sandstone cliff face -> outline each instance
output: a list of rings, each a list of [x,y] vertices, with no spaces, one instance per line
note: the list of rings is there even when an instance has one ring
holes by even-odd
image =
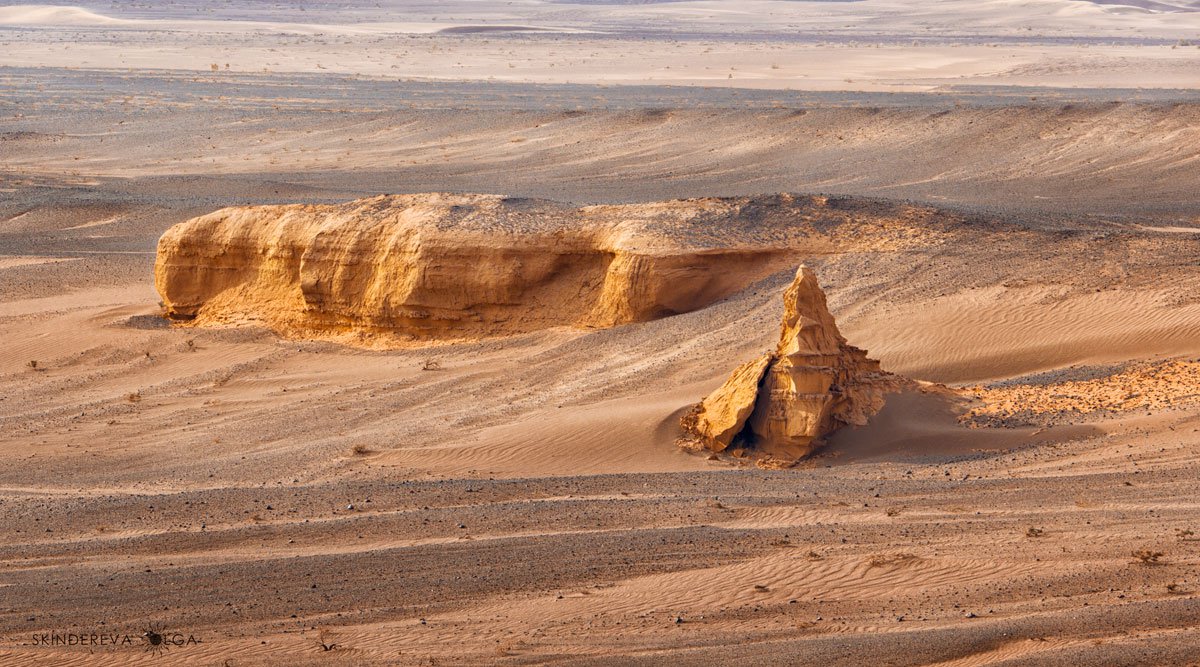
[[[159,241],[155,280],[169,318],[207,324],[258,322],[286,334],[318,337],[343,333],[396,334],[421,340],[523,332],[554,326],[613,326],[698,309],[735,291],[777,267],[778,251],[762,248],[726,248],[678,244],[647,233],[646,226],[615,215],[604,215],[543,202],[479,195],[418,195],[374,198],[337,206],[268,206],[225,209],[170,228]],[[705,207],[692,205],[694,215]]]
[[[739,367],[724,384],[684,416],[681,423],[689,438],[682,444],[720,452],[736,442],[779,460],[798,460],[815,450],[823,436],[844,425],[860,425],[883,407],[885,393],[893,386],[892,376],[882,372],[877,361],[869,359],[864,351],[849,345],[838,330],[813,270],[801,265],[784,296],[785,310],[777,349]]]
[[[291,337],[322,338],[380,346],[412,340],[453,339],[526,332],[557,326],[606,327],[696,310],[732,294],[806,255],[928,245],[941,242],[928,210],[786,195],[699,199],[576,208],[547,201],[489,195],[433,194],[376,197],[337,205],[252,206],[228,208],[174,226],[159,239],[155,281],[169,318],[201,325],[259,324]]]

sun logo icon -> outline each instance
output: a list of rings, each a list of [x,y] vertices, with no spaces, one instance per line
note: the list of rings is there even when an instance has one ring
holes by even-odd
[[[151,653],[156,656],[166,652],[169,648],[164,629],[161,624],[150,626],[143,631],[141,636],[146,645],[146,651]]]

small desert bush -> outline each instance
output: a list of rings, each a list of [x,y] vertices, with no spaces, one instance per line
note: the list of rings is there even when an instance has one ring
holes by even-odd
[[[1144,548],[1134,551],[1132,554],[1136,561],[1144,565],[1152,565],[1159,564],[1161,558],[1165,555],[1163,552],[1151,550],[1151,549]]]

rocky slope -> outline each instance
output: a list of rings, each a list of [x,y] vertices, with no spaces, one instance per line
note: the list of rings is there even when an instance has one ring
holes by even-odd
[[[821,437],[844,425],[861,425],[883,407],[885,392],[896,388],[899,380],[881,370],[878,362],[867,357],[865,351],[849,345],[836,326],[814,271],[802,265],[784,295],[785,309],[779,342],[775,350],[738,367],[724,384],[685,415],[681,423],[688,437],[680,443],[687,448],[721,452],[736,443],[773,458],[791,462],[807,455],[819,446]]]
[[[883,237],[900,246],[936,242],[934,233],[903,224],[895,235],[858,234],[864,224],[877,228],[894,224],[895,218],[843,210],[825,198],[782,195],[755,198],[703,199],[576,208],[551,202],[486,195],[427,194],[377,197],[333,206],[298,205],[227,208],[171,227],[159,240],[154,279],[169,318],[201,324],[259,323],[285,334],[305,337],[386,336],[421,339],[446,339],[525,332],[557,326],[605,327],[696,310],[725,297],[806,254],[877,245]],[[903,208],[888,213],[917,218],[931,214],[923,209]]]

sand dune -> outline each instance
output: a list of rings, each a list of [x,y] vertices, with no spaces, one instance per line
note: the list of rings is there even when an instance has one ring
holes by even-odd
[[[977,381],[1024,374],[1076,364],[1097,364],[1134,358],[1200,354],[1200,308],[1196,304],[1168,305],[1179,296],[1175,291],[1128,293],[1124,289],[1070,296],[1037,288],[1013,289],[994,288],[930,300],[913,309],[913,319],[898,326],[877,327],[851,319],[847,329],[897,371],[928,379],[949,382]],[[930,348],[939,350],[938,356],[929,355]],[[978,332],[970,337],[962,335],[964,331]]]
[[[127,24],[127,22],[80,7],[44,5],[13,5],[0,8],[0,25],[56,25],[79,26],[107,26]]]
[[[8,168],[33,176],[70,172],[89,179],[131,178],[134,192],[186,193],[199,178],[229,177],[221,185],[275,200],[352,199],[367,193],[436,191],[493,192],[560,200],[577,191],[582,201],[635,201],[796,191],[858,193],[1029,214],[1088,215],[1110,221],[1163,219],[1159,226],[1188,226],[1200,219],[1194,192],[1200,188],[1198,106],[1191,104],[1094,104],[1051,101],[1034,107],[959,107],[936,99],[936,107],[732,109],[488,113],[484,111],[359,111],[316,118],[235,108],[213,120],[203,137],[186,130],[199,120],[184,104],[172,111],[149,111],[147,117],[123,121],[98,111],[91,122],[104,132],[72,134],[51,145],[20,139],[6,143]],[[109,151],[113,141],[134,145],[126,152]],[[284,172],[259,184],[258,174]]]
[[[1200,11],[1181,3],[1148,8],[1074,0],[990,1],[859,0],[854,2],[794,2],[789,0],[598,3],[527,2],[521,3],[294,3],[284,22],[279,14],[252,7],[180,4],[116,5],[97,3],[86,8],[22,5],[0,8],[0,26],[9,26],[4,43],[7,66],[201,72],[341,74],[390,82],[398,79],[556,84],[653,85],[823,91],[926,91],[948,86],[1023,86],[1049,88],[1195,89],[1198,84],[1196,39],[1200,26]]]
[[[387,20],[398,14],[414,19],[411,24],[449,25],[450,32],[463,28],[473,31],[542,30],[555,22],[576,28],[593,28],[619,33],[718,34],[720,28],[736,32],[812,30],[824,35],[858,31],[880,35],[922,33],[934,26],[949,27],[952,34],[1010,35],[1035,30],[1040,34],[1081,34],[1091,36],[1132,32],[1139,35],[1168,33],[1197,25],[1194,15],[1200,8],[1188,0],[1133,0],[1128,2],[1102,1],[1044,0],[1034,3],[1007,0],[984,3],[952,0],[933,6],[913,0],[861,0],[857,2],[795,2],[788,0],[752,0],[735,3],[707,0],[657,2],[573,3],[541,0],[514,5],[456,1],[440,3],[351,2],[326,4],[296,3],[298,11],[291,13],[331,32],[353,26],[359,29],[397,24]],[[11,6],[0,12],[0,21],[13,24],[65,25],[99,25],[123,20],[131,24],[215,28],[218,24],[261,23],[266,30],[276,24],[267,12],[252,13],[236,6],[188,11],[187,2],[141,8],[99,3],[85,7],[28,4]]]

